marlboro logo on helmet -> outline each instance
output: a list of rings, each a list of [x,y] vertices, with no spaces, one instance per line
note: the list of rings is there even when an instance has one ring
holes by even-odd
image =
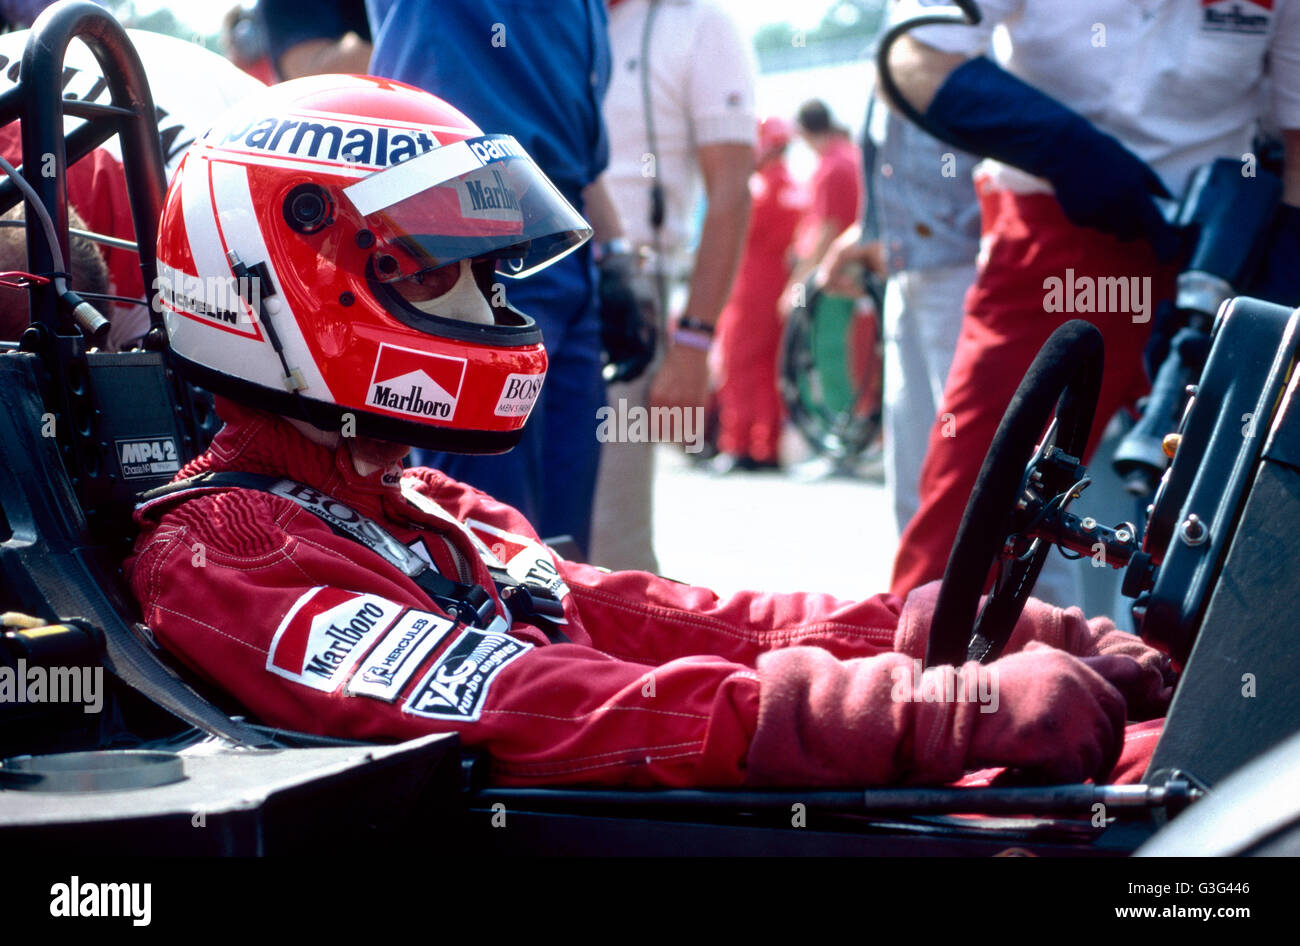
[[[431,354],[384,344],[380,348],[366,402],[384,412],[444,419],[453,418],[466,366],[466,360]]]

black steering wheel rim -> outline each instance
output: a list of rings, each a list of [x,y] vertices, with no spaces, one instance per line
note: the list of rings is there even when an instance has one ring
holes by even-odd
[[[984,587],[1012,532],[1017,500],[1048,425],[1055,418],[1055,446],[1073,457],[1082,458],[1091,430],[1101,384],[1104,355],[1101,333],[1087,321],[1073,320],[1059,327],[1041,348],[1011,400],[989,448],[961,522],[945,572],[933,615],[925,665],[960,664],[969,658],[987,662],[997,658],[1016,623],[1051,545],[1043,541],[1015,565],[1008,581],[999,583],[980,607]]]

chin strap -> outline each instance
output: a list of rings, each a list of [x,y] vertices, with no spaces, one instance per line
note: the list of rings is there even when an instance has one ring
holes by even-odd
[[[251,310],[255,310],[258,321],[264,328],[283,369],[282,384],[294,397],[299,409],[301,419],[324,431],[338,430],[338,423],[322,416],[302,394],[308,385],[300,369],[289,365],[283,344],[270,317],[271,311],[266,301],[267,297],[274,296],[276,291],[265,261],[250,266],[244,263],[235,251],[227,252],[227,259],[236,281],[237,292]],[[254,294],[253,287],[258,288]]]
[[[235,251],[227,252],[227,259],[236,281],[237,292],[251,310],[256,308],[256,317],[266,330],[268,338],[283,367],[283,383],[286,389],[295,394],[308,387],[300,371],[289,366],[283,345],[271,320],[265,298],[276,293],[265,262],[259,262],[250,267],[243,262]],[[258,288],[255,295],[252,291],[254,287]]]

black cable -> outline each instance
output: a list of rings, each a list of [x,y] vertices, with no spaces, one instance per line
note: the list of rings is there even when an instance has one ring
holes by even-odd
[[[20,190],[35,213],[50,250],[54,269],[49,275],[51,287],[58,299],[72,311],[74,323],[94,346],[102,344],[106,338],[110,327],[107,319],[67,285],[70,279],[55,225],[48,210],[31,184],[4,157],[0,155],[0,167]]]
[[[650,0],[642,32],[640,60],[642,100],[648,146],[654,165],[654,173],[651,178],[649,223],[652,229],[652,239],[655,256],[655,269],[654,278],[659,307],[659,319],[666,324],[668,313],[668,285],[663,256],[661,231],[666,217],[666,200],[663,188],[659,181],[659,156],[652,107],[649,55],[654,21],[659,9],[659,0]]]
[[[28,181],[6,160],[0,155],[0,170],[4,171],[19,189],[35,211],[38,222],[44,233],[51,252],[56,271],[67,271],[56,229],[48,210]]]
[[[935,25],[964,25],[973,26],[982,22],[982,14],[975,0],[952,0],[953,5],[961,16],[954,16],[951,10],[918,16],[903,21],[888,30],[880,42],[876,55],[877,81],[889,100],[889,104],[909,120],[936,139],[943,141],[949,140],[944,131],[930,121],[906,99],[894,80],[889,62],[889,55],[894,43],[909,32],[922,26]]]
[[[148,300],[105,293],[99,293],[84,291],[79,291],[78,294],[85,299],[94,299],[148,307],[150,303]]]

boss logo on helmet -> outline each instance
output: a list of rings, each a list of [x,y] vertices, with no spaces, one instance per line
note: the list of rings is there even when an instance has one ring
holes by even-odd
[[[290,158],[326,160],[372,167],[386,167],[440,147],[440,143],[426,130],[407,127],[390,127],[315,120],[307,117],[289,115],[255,119],[220,136],[215,130],[209,138],[209,144],[228,150],[261,152]]]
[[[510,374],[506,380],[494,412],[495,416],[522,417],[528,414],[540,393],[545,376],[544,374]]]
[[[432,354],[382,343],[365,401],[367,405],[389,413],[439,420],[450,420],[455,412],[466,367],[466,359]]]

